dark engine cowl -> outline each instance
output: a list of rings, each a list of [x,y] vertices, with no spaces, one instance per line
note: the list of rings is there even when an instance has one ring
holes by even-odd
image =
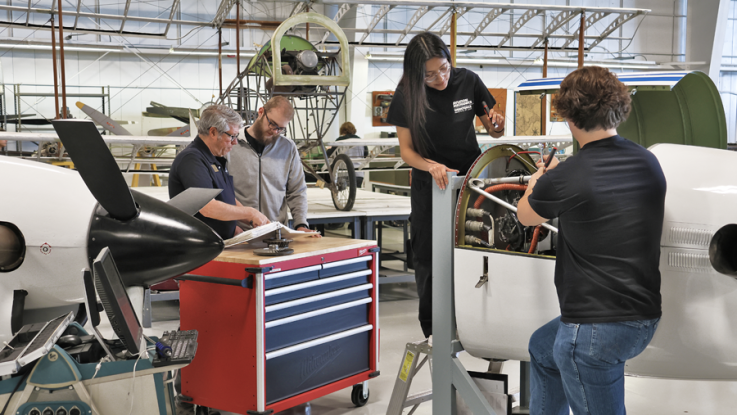
[[[106,245],[113,255],[124,282],[128,286],[148,286],[192,270],[212,260],[222,252],[224,245],[223,240],[206,224],[180,210],[152,197],[139,192],[133,192],[140,213],[134,218],[124,221],[111,218],[105,210],[98,205],[91,221],[88,244],[88,255],[90,263]]]

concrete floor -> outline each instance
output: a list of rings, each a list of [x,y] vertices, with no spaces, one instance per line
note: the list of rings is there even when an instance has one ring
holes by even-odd
[[[354,407],[350,398],[351,388],[345,389],[313,401],[309,404],[281,413],[285,415],[381,415],[385,414],[407,342],[416,341],[423,338],[416,316],[418,302],[414,284],[386,284],[381,286],[380,296],[381,358],[381,375],[370,381],[370,398],[366,406],[359,408]],[[626,377],[626,405],[628,415],[644,415],[707,414],[716,415],[737,414],[737,382],[691,381]],[[153,315],[156,319],[151,330],[155,333],[176,328],[178,313],[176,302],[154,303]],[[424,367],[416,377],[410,393],[431,389],[430,370]],[[519,362],[506,362],[503,372],[510,376],[510,391],[517,392],[519,385]],[[486,371],[488,363],[462,352],[461,361],[468,370]],[[420,415],[432,414],[431,402],[421,404],[415,414]]]
[[[381,331],[380,360],[381,375],[370,381],[370,397],[367,405],[360,408],[354,407],[350,398],[351,388],[345,389],[313,401],[308,404],[282,413],[286,415],[372,415],[385,414],[407,342],[417,341],[423,338],[417,319],[418,301],[414,283],[386,284],[380,286],[380,327]],[[691,381],[626,377],[626,403],[628,415],[716,414],[737,414],[737,382]],[[153,303],[153,327],[146,330],[146,334],[159,335],[166,330],[176,329],[178,325],[178,301]],[[519,362],[506,362],[502,371],[510,376],[509,385],[511,393],[519,392]],[[415,378],[410,393],[431,389],[430,370],[425,366]],[[466,368],[475,371],[486,371],[488,363],[462,352],[460,359]],[[385,229],[386,247],[401,249],[401,229]],[[421,404],[415,414],[423,415],[432,414],[431,402]],[[329,232],[331,237],[346,233],[347,229]],[[103,335],[108,336],[112,333],[107,322],[107,327],[102,327]]]

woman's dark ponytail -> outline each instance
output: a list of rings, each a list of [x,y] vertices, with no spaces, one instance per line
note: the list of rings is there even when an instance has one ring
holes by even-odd
[[[428,60],[437,57],[446,59],[451,66],[452,64],[450,53],[447,47],[440,37],[429,32],[425,32],[414,37],[409,43],[406,49],[403,66],[404,72],[398,86],[404,94],[407,119],[414,149],[423,157],[428,158],[432,144],[429,139],[425,127],[426,119],[425,115],[429,105],[426,94],[425,73],[426,75],[425,65]]]

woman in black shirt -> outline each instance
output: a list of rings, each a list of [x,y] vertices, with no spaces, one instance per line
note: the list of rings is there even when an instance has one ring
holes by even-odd
[[[431,187],[433,180],[442,190],[448,185],[447,172],[455,172],[464,175],[477,157],[481,154],[474,130],[475,118],[477,114],[491,136],[497,138],[504,133],[504,117],[492,109],[496,102],[477,74],[462,68],[453,68],[449,51],[441,39],[432,33],[426,32],[414,37],[407,47],[404,58],[404,72],[390,105],[387,121],[396,126],[403,160],[412,167],[411,205],[411,239],[416,282],[420,301],[419,318],[423,332],[427,338],[432,334],[432,198]],[[485,101],[491,112],[487,118],[483,105]]]

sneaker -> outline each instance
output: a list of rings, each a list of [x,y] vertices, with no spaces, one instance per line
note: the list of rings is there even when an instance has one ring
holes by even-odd
[[[432,347],[432,334],[427,338],[428,346]]]

